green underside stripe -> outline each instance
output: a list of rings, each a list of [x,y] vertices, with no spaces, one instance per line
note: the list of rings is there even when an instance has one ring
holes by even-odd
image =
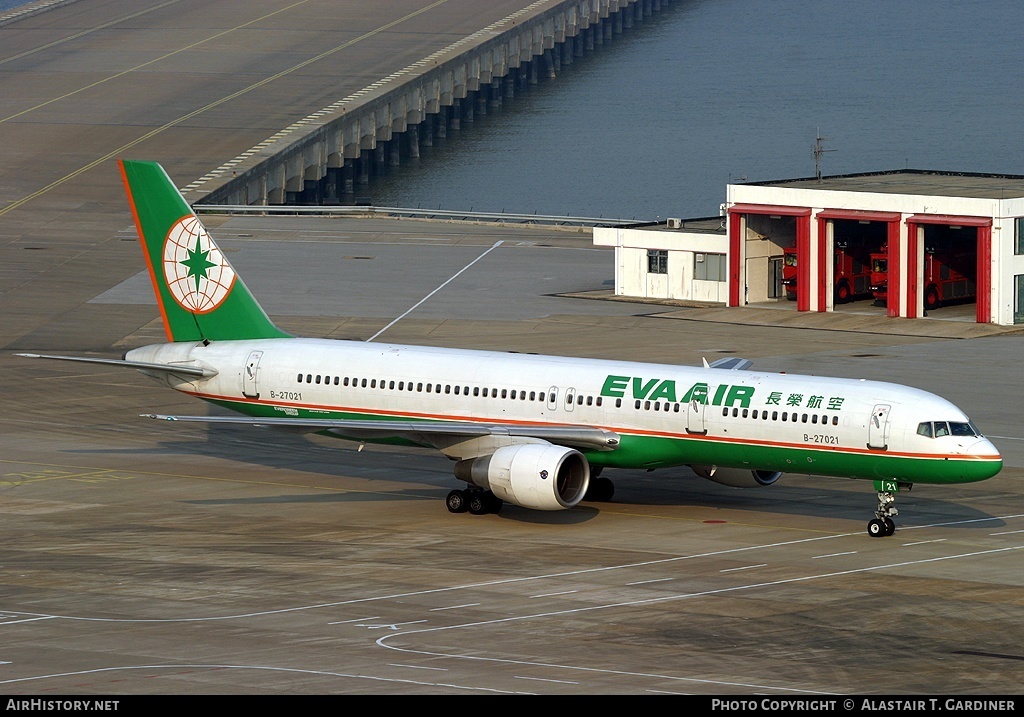
[[[703,437],[671,437],[639,435],[620,432],[620,446],[614,451],[583,451],[592,465],[622,468],[651,468],[687,465],[704,465],[872,480],[885,479],[928,484],[947,484],[979,481],[994,476],[1001,467],[1001,460],[991,460],[906,457],[882,453],[862,453],[797,446],[766,445],[757,443],[725,442]],[[297,412],[296,418],[397,421],[445,419],[426,419],[353,412],[288,408]],[[212,403],[252,417],[282,417],[289,415],[274,406],[258,403],[206,398]],[[408,440],[389,438],[364,442],[403,445],[421,445]]]

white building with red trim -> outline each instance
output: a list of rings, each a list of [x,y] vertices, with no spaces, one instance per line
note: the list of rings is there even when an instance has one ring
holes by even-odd
[[[799,312],[832,312],[837,302],[858,298],[871,299],[889,317],[918,318],[941,306],[974,302],[977,322],[1007,325],[1024,322],[1024,176],[899,170],[873,173],[728,185],[719,218],[671,221],[656,228],[594,228],[595,245],[616,247],[615,294],[635,297],[719,302],[732,307],[786,299],[786,287]],[[869,294],[866,277],[871,268],[882,270],[882,291]],[[847,271],[858,272],[856,286]],[[796,275],[787,277],[787,262]]]

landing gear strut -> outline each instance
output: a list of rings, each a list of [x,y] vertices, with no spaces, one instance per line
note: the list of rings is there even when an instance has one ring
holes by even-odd
[[[878,500],[878,506],[875,512],[876,518],[867,523],[867,532],[872,537],[884,537],[893,535],[896,528],[892,516],[899,515],[895,503],[898,485],[884,480],[882,488],[877,492]]]

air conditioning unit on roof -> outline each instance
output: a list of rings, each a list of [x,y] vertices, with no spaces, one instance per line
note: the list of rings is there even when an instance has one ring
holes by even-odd
[[[682,228],[683,220],[680,218],[667,218],[667,227],[670,229],[678,229]]]

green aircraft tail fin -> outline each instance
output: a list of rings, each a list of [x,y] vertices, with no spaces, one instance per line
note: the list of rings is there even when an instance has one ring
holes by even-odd
[[[161,166],[154,162],[120,160],[121,173],[167,335],[170,341],[232,340],[288,337],[287,333],[275,326],[244,284]]]

